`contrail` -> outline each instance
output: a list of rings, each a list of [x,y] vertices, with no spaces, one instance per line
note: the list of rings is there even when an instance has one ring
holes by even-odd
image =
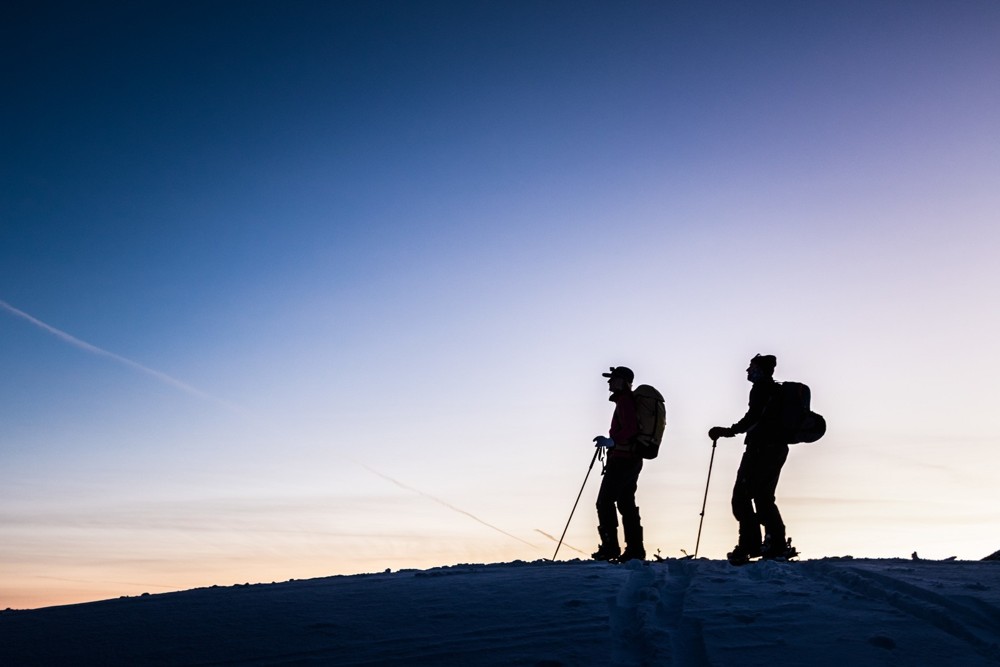
[[[536,528],[535,531],[541,534],[554,542],[559,542],[556,538],[550,534],[546,532]],[[566,547],[579,553],[586,555],[585,552],[570,545],[563,541],[562,544]]]
[[[533,548],[537,548],[537,546],[526,541],[499,528],[479,518],[472,514],[454,506],[449,503],[424,492],[409,486],[378,471],[361,462],[354,461],[359,465],[374,474],[404,489],[422,496],[440,504],[452,510],[469,517],[478,522],[486,526]]]
[[[247,410],[237,405],[212,395],[159,371],[147,367],[134,361],[81,340],[36,318],[12,306],[0,299],[0,308],[16,316],[25,320],[64,341],[78,348],[96,355],[108,358],[152,377],[162,382],[202,399],[222,405],[229,409],[247,415]]]

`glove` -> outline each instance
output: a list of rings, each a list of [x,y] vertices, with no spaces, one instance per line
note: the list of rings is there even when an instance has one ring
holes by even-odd
[[[595,447],[605,447],[610,450],[615,447],[615,443],[613,439],[609,437],[601,436],[597,436],[593,439],[596,444]]]
[[[717,426],[711,428],[708,433],[709,438],[714,441],[719,439],[721,437],[733,437],[735,434],[731,428]]]

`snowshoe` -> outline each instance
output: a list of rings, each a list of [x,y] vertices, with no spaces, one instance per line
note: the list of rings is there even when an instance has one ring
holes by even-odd
[[[601,545],[596,552],[592,553],[592,559],[599,561],[616,561],[620,558],[621,554],[620,548],[608,547]]]
[[[644,549],[634,549],[627,547],[621,555],[616,558],[612,559],[614,562],[623,563],[632,560],[645,560],[646,554]]]
[[[750,563],[752,559],[760,556],[759,550],[755,552],[748,549],[738,544],[731,552],[727,553],[727,559],[730,564],[736,566],[744,565]]]
[[[773,560],[783,562],[793,559],[799,555],[796,548],[792,544],[791,538],[787,538],[783,544],[763,549],[762,558],[769,560]]]

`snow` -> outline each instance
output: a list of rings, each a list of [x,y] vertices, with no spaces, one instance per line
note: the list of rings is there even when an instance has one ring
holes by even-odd
[[[986,665],[1000,664],[1000,563],[993,561],[859,560],[841,558],[784,563],[758,562],[739,568],[707,559],[613,564],[577,561],[468,565],[195,590],[49,608],[0,612],[0,665],[410,665],[622,665],[749,666]]]

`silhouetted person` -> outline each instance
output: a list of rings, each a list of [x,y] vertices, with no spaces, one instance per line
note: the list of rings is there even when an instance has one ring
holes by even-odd
[[[639,509],[635,502],[637,481],[643,465],[643,458],[635,451],[632,441],[640,433],[635,400],[632,393],[633,371],[623,366],[611,367],[610,373],[604,373],[611,393],[609,400],[615,404],[608,437],[598,436],[594,438],[597,447],[607,447],[607,459],[597,500],[598,529],[601,541],[598,550],[592,555],[595,560],[619,560],[644,559],[643,532],[640,521]],[[617,529],[619,511],[621,515],[626,548],[623,554],[620,548]]]
[[[740,433],[746,433],[745,441],[746,447],[738,470],[732,498],[733,515],[739,523],[739,542],[728,556],[731,563],[742,564],[757,556],[770,557],[784,555],[786,548],[785,526],[775,502],[775,492],[782,467],[788,455],[788,445],[782,438],[779,421],[781,396],[780,386],[772,379],[777,359],[772,355],[757,355],[751,361],[747,370],[747,378],[753,385],[749,397],[749,411],[729,428],[717,426],[709,430],[709,436],[713,441],[721,437],[731,437]],[[765,535],[762,543],[760,529],[763,524]]]

